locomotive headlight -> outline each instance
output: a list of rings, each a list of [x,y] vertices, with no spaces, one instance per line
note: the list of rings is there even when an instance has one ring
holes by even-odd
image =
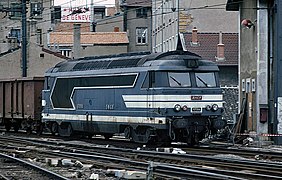
[[[215,111],[219,110],[218,109],[218,105],[217,104],[213,104],[212,106],[212,110]]]
[[[183,111],[187,111],[188,109],[187,105],[184,105],[182,108]]]
[[[42,100],[42,105],[43,107],[46,106],[46,100]]]
[[[174,107],[174,111],[179,112],[181,110],[181,106],[178,104],[177,103]]]
[[[209,105],[207,105],[206,108],[207,111],[210,111],[212,107]]]

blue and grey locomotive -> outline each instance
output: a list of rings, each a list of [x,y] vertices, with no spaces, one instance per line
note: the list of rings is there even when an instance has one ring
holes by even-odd
[[[53,134],[58,133],[62,136],[68,136],[75,132],[91,135],[99,134],[109,138],[116,134],[122,134],[135,142],[147,143],[154,142],[185,142],[191,145],[196,144],[210,133],[214,133],[225,126],[225,122],[222,118],[223,106],[223,96],[219,84],[219,70],[216,64],[210,61],[202,60],[200,56],[186,51],[171,51],[171,52],[151,54],[147,52],[121,54],[117,55],[87,57],[63,62],[50,69],[46,72],[42,103],[43,107],[42,120]]]

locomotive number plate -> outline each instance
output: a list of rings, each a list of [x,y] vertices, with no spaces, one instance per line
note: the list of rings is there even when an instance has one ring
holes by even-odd
[[[191,100],[202,100],[202,96],[191,96]]]
[[[192,108],[191,109],[191,113],[196,114],[202,113],[202,108],[200,107],[194,107]]]

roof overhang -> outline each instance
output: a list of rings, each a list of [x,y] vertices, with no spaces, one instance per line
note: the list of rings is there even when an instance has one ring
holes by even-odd
[[[242,1],[243,3],[243,0],[227,0],[226,9],[228,11],[239,11],[239,6]]]

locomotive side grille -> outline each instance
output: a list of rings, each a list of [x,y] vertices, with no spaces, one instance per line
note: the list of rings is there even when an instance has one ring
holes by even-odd
[[[130,67],[136,67],[138,62],[139,62],[140,59],[139,58],[137,59],[128,59],[113,61],[108,65],[108,68],[115,68]]]
[[[73,67],[72,71],[80,71],[87,70],[102,69],[106,69],[108,65],[109,65],[111,61],[109,60],[107,61],[98,61],[86,62],[82,62],[77,64]]]
[[[82,71],[86,70],[103,69],[120,68],[132,67],[136,67],[140,59],[138,58],[139,59],[134,59],[116,60],[98,61],[85,62],[81,62],[77,64],[73,67],[72,71]]]

